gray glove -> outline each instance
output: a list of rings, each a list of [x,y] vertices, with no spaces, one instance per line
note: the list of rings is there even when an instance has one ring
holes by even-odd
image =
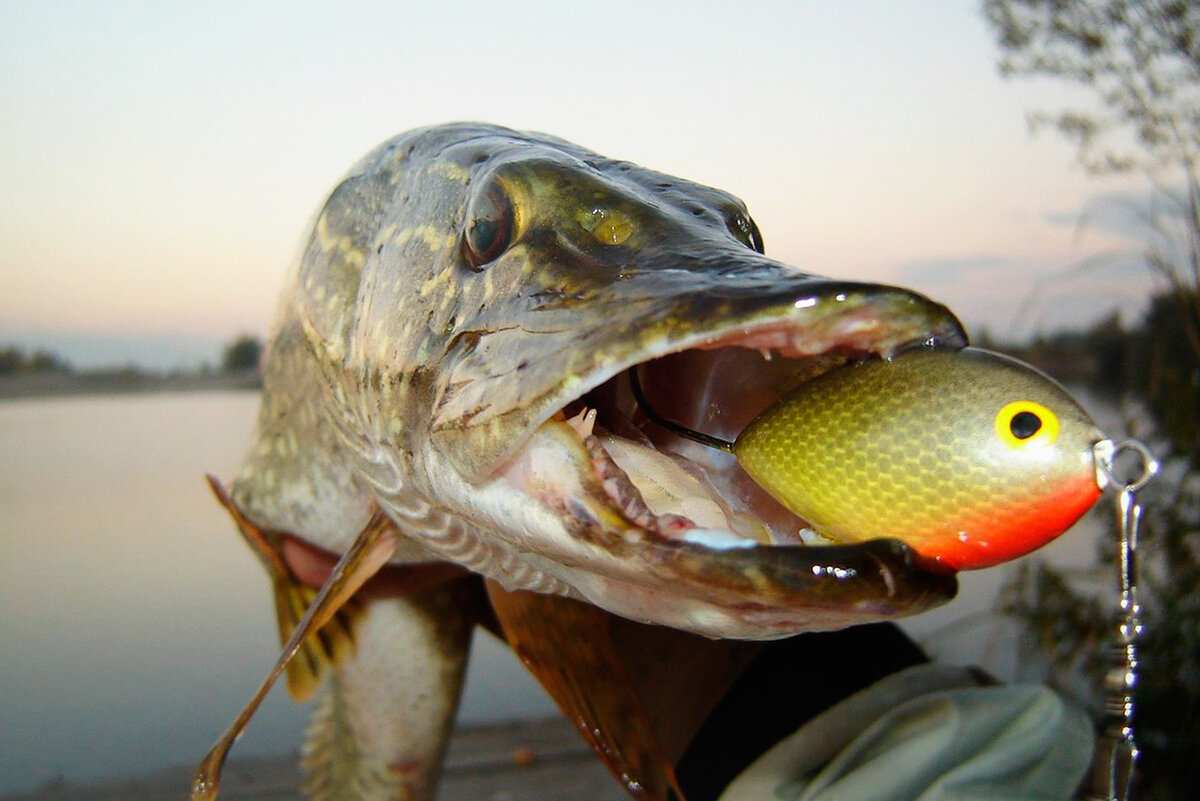
[[[960,801],[966,799],[1013,799],[1019,801],[1061,801],[1072,797],[1089,765],[1093,747],[1093,729],[1087,715],[1044,686],[1034,685],[980,686],[969,670],[941,665],[918,665],[888,676],[823,712],[772,748],[740,774],[723,793],[719,801]]]

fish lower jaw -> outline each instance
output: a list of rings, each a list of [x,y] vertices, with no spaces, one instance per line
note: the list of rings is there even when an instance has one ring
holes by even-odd
[[[439,504],[423,504],[377,492],[378,505],[429,554],[495,580],[508,590],[525,590],[580,599],[632,620],[676,628],[711,637],[759,640],[880,620],[925,609],[953,595],[953,578],[917,574],[910,551],[892,540],[851,547],[812,547],[798,538],[791,543],[766,542],[761,521],[742,521],[723,498],[707,489],[689,492],[688,483],[699,478],[684,460],[606,434],[598,427],[582,434],[564,419],[544,422],[507,464],[482,483],[468,483],[448,464],[427,464],[429,485],[439,487]],[[667,464],[635,465],[622,448],[634,451],[632,459],[667,460]],[[675,507],[659,508],[656,485]]]

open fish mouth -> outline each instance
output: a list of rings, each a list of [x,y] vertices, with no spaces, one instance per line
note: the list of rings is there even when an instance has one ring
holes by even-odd
[[[753,419],[803,383],[857,360],[890,356],[915,346],[962,347],[966,339],[951,317],[931,327],[925,306],[902,290],[850,285],[794,299],[792,313],[688,337],[672,350],[613,369],[544,419],[520,448],[492,477],[559,516],[572,539],[588,544],[592,558],[554,554],[567,570],[551,570],[586,599],[632,618],[667,624],[713,636],[771,637],[912,613],[949,599],[956,589],[953,577],[926,570],[929,565],[896,539],[840,546],[814,532],[807,521],[785,508],[745,473],[729,450],[707,446],[664,427],[660,419],[731,443]],[[594,559],[597,550],[612,559]]]
[[[672,431],[658,419],[663,417],[680,427],[731,443],[752,420],[798,386],[824,373],[865,357],[887,357],[902,348],[939,342],[934,334],[916,341],[891,339],[879,326],[864,325],[862,315],[854,315],[818,340],[801,327],[773,324],[731,332],[695,347],[635,364],[563,407],[551,420],[565,424],[584,444],[609,499],[631,525],[655,534],[720,549],[761,545],[801,545],[822,541],[805,520],[782,506],[741,469],[733,453]]]

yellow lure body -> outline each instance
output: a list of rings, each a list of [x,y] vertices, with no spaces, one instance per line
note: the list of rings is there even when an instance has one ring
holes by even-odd
[[[863,362],[827,373],[799,387],[753,420],[732,447],[742,468],[775,498],[825,536],[842,542],[892,537],[905,541],[927,560],[950,570],[984,567],[1023,555],[1062,533],[1090,507],[1100,493],[1092,446],[1104,436],[1084,410],[1055,382],[1022,362],[983,349],[915,349],[889,359]]]

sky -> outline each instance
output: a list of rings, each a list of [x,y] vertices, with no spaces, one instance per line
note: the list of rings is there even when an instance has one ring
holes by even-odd
[[[1061,108],[1078,98],[1059,85],[1002,79],[996,68],[998,52],[976,2],[941,0],[889,3],[860,1],[519,3],[293,2],[0,2],[0,109],[0,342],[51,347],[81,368],[130,363],[166,368],[216,361],[220,345],[242,332],[266,335],[278,294],[318,206],[345,170],[373,145],[402,130],[467,118],[552,133],[602,153],[732,191],[746,201],[764,236],[769,255],[819,274],[908,286],[952,306],[971,329],[1012,337],[1086,324],[1119,309],[1135,317],[1151,282],[1137,262],[1138,238],[1127,226],[1097,223],[1105,199],[1137,198],[1147,188],[1134,177],[1094,179],[1076,165],[1070,145],[1048,133],[1030,136],[1027,112]]]

